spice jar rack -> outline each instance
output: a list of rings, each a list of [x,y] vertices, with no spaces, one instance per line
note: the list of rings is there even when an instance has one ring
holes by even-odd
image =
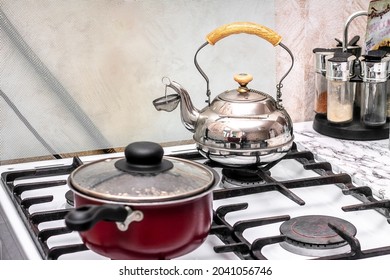
[[[345,25],[342,48],[324,49],[317,48],[313,50],[315,54],[315,65],[316,77],[314,110],[316,114],[313,122],[313,129],[321,134],[336,138],[350,140],[379,140],[389,138],[389,116],[386,109],[386,85],[390,88],[388,79],[390,72],[388,52],[376,51],[375,55],[371,56],[370,51],[364,56],[360,56],[361,48],[356,44],[360,37],[356,36],[347,45],[347,29],[349,24],[355,17],[368,14],[364,11],[355,13],[350,17]],[[379,112],[382,117],[377,118]],[[370,115],[370,119],[364,118]]]
[[[378,128],[374,128],[366,127],[361,124],[360,117],[360,112],[356,108],[352,122],[345,124],[334,124],[328,121],[326,115],[320,114],[316,114],[313,123],[313,129],[319,133],[328,136],[335,138],[349,140],[378,140],[385,139],[389,138],[389,121],[387,120],[386,124]]]
[[[362,118],[363,111],[361,106],[365,106],[363,101],[370,99],[368,98],[361,100],[365,96],[363,91],[365,86],[362,80],[355,80],[355,81],[345,83],[351,86],[351,88],[355,87],[355,99],[353,104],[351,100],[349,102],[342,104],[333,105],[338,101],[335,101],[334,92],[330,94],[331,88],[328,87],[328,92],[321,92],[317,98],[315,111],[317,112],[313,121],[313,129],[321,134],[336,138],[350,140],[379,140],[389,138],[389,117],[386,118],[386,100],[382,100],[381,104],[385,107],[383,108],[372,106],[374,109],[374,113],[381,112],[385,114],[386,123],[376,126],[367,126]],[[379,94],[386,95],[386,92],[382,92],[376,91],[375,94]],[[331,81],[328,83],[342,83],[338,81]],[[387,81],[388,88],[390,81]],[[353,113],[350,112],[352,107],[353,109]],[[326,114],[322,112],[327,111]],[[355,70],[355,72],[360,70]]]

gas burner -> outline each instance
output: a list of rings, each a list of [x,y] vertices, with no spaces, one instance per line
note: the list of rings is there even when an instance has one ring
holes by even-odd
[[[357,231],[354,225],[347,221],[336,217],[317,215],[307,215],[309,216],[304,216],[293,218],[283,223],[280,227],[280,232],[286,237],[284,242],[279,243],[281,246],[288,251],[300,255],[312,257],[321,257],[330,255],[346,253],[350,251],[350,246],[343,238],[330,228],[328,224],[332,224],[350,236],[356,236]]]
[[[222,178],[220,184],[221,188],[230,188],[241,187],[254,186],[258,186],[262,185],[266,183],[259,175],[257,169],[252,169],[232,168],[222,168]]]
[[[74,198],[73,191],[70,190],[65,193],[66,205],[67,207],[72,208],[74,207]]]

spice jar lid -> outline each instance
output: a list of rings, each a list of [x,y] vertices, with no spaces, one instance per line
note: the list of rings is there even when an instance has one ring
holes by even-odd
[[[341,81],[349,81],[349,80],[353,74],[353,70],[354,62],[356,58],[355,56],[349,53],[339,52],[341,53],[335,53],[332,55],[326,57],[326,77],[328,80]]]
[[[313,51],[315,59],[315,70],[317,73],[324,74],[326,73],[326,57],[333,54],[338,49],[315,48]]]
[[[192,196],[210,189],[214,184],[217,175],[209,168],[199,163],[183,159],[171,157],[163,157],[163,150],[161,146],[152,142],[136,142],[127,146],[125,150],[125,158],[113,158],[101,160],[80,166],[72,172],[69,178],[69,184],[71,188],[78,192],[93,198],[108,200],[112,202],[142,203],[149,202],[164,202],[176,200]]]
[[[386,51],[380,50],[371,50],[366,55],[359,58],[361,65],[362,71],[361,75],[364,82],[375,82],[373,83],[382,82],[386,82],[389,76],[390,72],[390,57]]]

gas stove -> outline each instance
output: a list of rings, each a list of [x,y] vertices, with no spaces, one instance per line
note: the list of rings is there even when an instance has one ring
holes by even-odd
[[[165,155],[181,157],[203,163],[214,169],[220,176],[220,182],[213,194],[214,215],[212,228],[206,241],[196,250],[177,259],[186,260],[258,260],[347,259],[390,259],[390,201],[376,198],[369,187],[353,185],[349,174],[333,174],[331,163],[325,162],[317,162],[310,151],[299,151],[294,143],[292,150],[281,160],[264,166],[241,168],[224,167],[200,156],[193,145],[187,145],[164,148]],[[72,195],[67,184],[68,175],[80,165],[100,159],[122,156],[122,153],[108,154],[25,163],[0,166],[1,177],[0,200],[0,259],[107,259],[88,249],[82,242],[77,232],[73,232],[65,226],[64,217],[72,207]]]

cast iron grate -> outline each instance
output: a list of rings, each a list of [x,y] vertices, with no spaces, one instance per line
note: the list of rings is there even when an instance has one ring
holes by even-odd
[[[67,184],[66,180],[57,180],[34,183],[22,184],[16,183],[19,179],[48,177],[53,176],[70,174],[74,169],[83,164],[79,158],[75,157],[71,165],[4,172],[1,177],[14,204],[40,253],[44,259],[57,259],[63,255],[88,250],[84,244],[72,244],[61,246],[49,247],[48,242],[49,238],[58,235],[67,234],[71,232],[67,227],[59,227],[40,230],[39,224],[48,221],[62,221],[70,209],[62,209],[29,214],[29,208],[33,205],[52,201],[54,196],[48,195],[22,199],[22,193],[29,190],[49,188]],[[327,162],[315,162],[313,153],[306,151],[298,151],[295,143],[291,151],[281,160],[293,159],[299,162],[307,170],[312,170],[322,176],[312,178],[308,178],[284,181],[276,181],[268,171],[276,162],[254,171],[265,183],[259,186],[249,186],[231,189],[219,189],[214,191],[214,200],[220,200],[228,198],[272,191],[277,191],[299,205],[305,205],[304,201],[293,192],[294,189],[299,188],[318,186],[326,184],[334,184],[339,185],[343,194],[356,196],[362,203],[354,205],[343,206],[343,211],[359,211],[369,209],[374,209],[381,213],[390,224],[390,200],[379,201],[375,199],[370,188],[354,186],[349,175],[345,174],[333,174],[331,165]],[[260,251],[264,246],[285,241],[285,237],[280,235],[257,239],[253,242],[249,242],[244,237],[243,233],[246,229],[289,220],[290,216],[286,215],[274,217],[264,217],[257,219],[239,221],[233,225],[226,221],[225,215],[233,211],[241,211],[248,207],[247,203],[223,205],[214,211],[214,219],[210,233],[215,235],[225,244],[214,248],[215,253],[233,252],[241,259],[267,259]],[[331,228],[339,234],[351,247],[350,253],[318,258],[316,259],[358,259],[390,254],[390,246],[365,250],[361,249],[359,241],[335,225],[329,224]],[[197,153],[188,153],[178,156],[192,160],[200,159],[202,157]]]
[[[83,164],[79,157],[74,157],[71,165],[58,166],[43,168],[12,171],[2,173],[1,177],[14,204],[17,210],[43,259],[57,259],[62,255],[81,251],[89,249],[83,244],[72,244],[64,246],[49,247],[47,242],[50,237],[63,234],[67,234],[71,232],[67,227],[61,227],[39,230],[39,224],[44,222],[64,220],[65,215],[71,210],[67,209],[62,209],[30,214],[29,209],[32,205],[53,201],[53,195],[47,195],[30,198],[22,198],[22,194],[27,191],[48,188],[65,185],[67,184],[67,180],[57,180],[22,184],[14,183],[18,180],[23,179],[32,179],[64,175],[68,175],[79,166]]]
[[[256,239],[252,242],[248,242],[244,237],[244,231],[250,228],[262,226],[273,223],[279,223],[291,219],[288,215],[240,221],[231,226],[225,219],[225,215],[232,211],[239,211],[247,208],[249,204],[243,203],[241,204],[234,204],[218,208],[214,213],[214,221],[211,233],[216,235],[226,244],[214,247],[215,253],[221,253],[234,252],[240,259],[251,260],[267,260],[266,256],[262,254],[262,250],[265,246],[285,242],[287,237],[283,234]],[[390,246],[380,247],[366,250],[362,250],[358,239],[350,234],[342,228],[330,223],[327,225],[344,239],[350,245],[351,251],[347,253],[331,255],[324,257],[313,258],[313,260],[349,260],[370,258],[390,254]]]

